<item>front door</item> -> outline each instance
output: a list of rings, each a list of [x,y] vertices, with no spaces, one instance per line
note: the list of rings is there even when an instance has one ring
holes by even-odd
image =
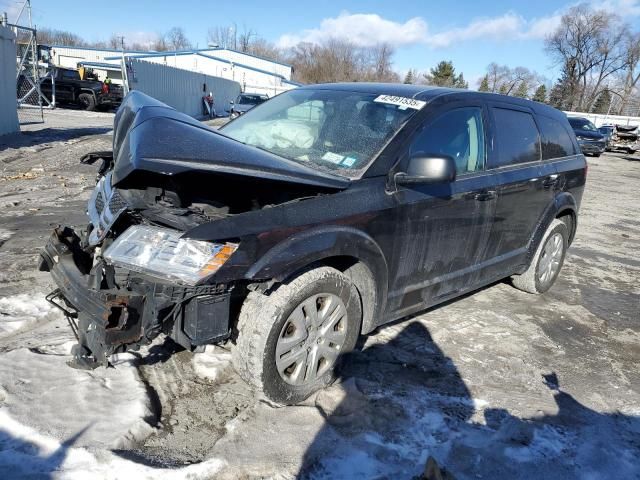
[[[488,144],[484,127],[487,122],[486,110],[482,104],[455,103],[433,113],[413,138],[408,148],[407,157],[419,154],[449,155],[455,160],[457,167],[457,179],[451,183],[435,185],[414,185],[398,187],[395,197],[399,204],[397,210],[395,261],[392,266],[388,309],[395,316],[437,303],[442,299],[482,282],[482,273],[479,265],[486,259],[488,239],[490,235],[496,202],[496,196],[491,175],[484,170]]]

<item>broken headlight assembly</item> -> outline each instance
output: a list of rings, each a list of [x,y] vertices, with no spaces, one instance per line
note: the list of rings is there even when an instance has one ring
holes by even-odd
[[[105,250],[103,257],[109,263],[154,276],[171,280],[175,280],[188,285],[194,285],[202,279],[215,273],[231,256],[237,248],[238,244],[228,243],[217,243],[180,238],[183,232],[158,227],[142,226],[131,226],[124,232]]]

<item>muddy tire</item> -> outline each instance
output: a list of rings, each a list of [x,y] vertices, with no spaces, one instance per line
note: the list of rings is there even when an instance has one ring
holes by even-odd
[[[528,269],[522,275],[515,275],[511,277],[512,284],[517,288],[526,292],[534,294],[540,294],[546,292],[554,283],[562,267],[568,246],[569,232],[566,223],[558,219],[554,219],[548,228],[534,256]]]
[[[84,110],[89,111],[94,111],[96,108],[95,98],[91,94],[83,93],[78,96],[78,103]]]
[[[353,349],[359,336],[362,315],[359,296],[353,284],[340,271],[327,267],[320,267],[308,271],[281,285],[268,295],[256,292],[250,292],[241,309],[238,322],[236,344],[232,350],[233,365],[241,377],[272,401],[281,404],[295,404],[305,399],[313,393],[331,384],[343,355]]]

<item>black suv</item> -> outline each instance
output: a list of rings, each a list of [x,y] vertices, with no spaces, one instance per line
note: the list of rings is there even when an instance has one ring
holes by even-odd
[[[349,83],[301,87],[276,96],[216,131],[138,92],[130,93],[115,117],[113,151],[87,155],[85,163],[102,159],[98,184],[88,204],[89,228],[57,227],[43,252],[41,269],[50,271],[59,288],[47,297],[65,311],[80,340],[74,349],[76,366],[88,368],[108,364],[109,355],[148,343],[163,331],[186,349],[195,350],[205,344],[230,342],[235,366],[241,376],[278,403],[296,403],[330,382],[340,355],[354,348],[357,338],[384,324],[508,277],[516,287],[531,293],[544,293],[554,283],[576,230],[578,210],[588,169],[565,115],[551,107],[517,98],[459,90],[407,85]]]

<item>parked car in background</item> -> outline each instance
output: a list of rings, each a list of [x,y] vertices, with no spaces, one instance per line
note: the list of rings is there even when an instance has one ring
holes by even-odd
[[[598,157],[605,151],[607,145],[606,142],[605,137],[595,126],[592,122],[585,118],[581,117],[568,117],[568,120],[575,134],[582,153],[592,155]]]
[[[270,98],[266,95],[258,94],[240,94],[235,101],[230,103],[232,103],[230,112],[230,116],[234,118],[245,113],[254,107],[264,102]]]
[[[56,227],[42,254],[41,270],[50,271],[57,287],[47,298],[62,309],[77,333],[79,343],[74,347],[75,365],[86,369],[108,364],[111,355],[146,344],[163,332],[191,352],[207,344],[228,343],[238,374],[273,401],[286,404],[296,403],[331,383],[342,356],[354,348],[360,334],[508,277],[518,289],[540,295],[554,284],[576,231],[578,214],[588,168],[564,113],[543,104],[513,97],[462,90],[399,84],[346,83],[307,86],[284,92],[215,131],[136,90],[130,93],[115,116],[112,152],[98,152],[83,159],[87,163],[102,159],[98,183],[88,202],[88,228]]]
[[[55,83],[55,99],[57,105],[73,105],[89,111],[117,107],[123,100],[123,90],[121,86],[111,83],[107,84],[93,78],[81,79],[78,69],[71,69],[55,67],[50,75],[41,81],[41,91],[48,100],[52,102],[53,94],[53,87],[52,76]],[[18,83],[18,95],[29,90],[26,79],[21,78]]]
[[[605,144],[605,148],[606,152],[611,150],[612,135],[613,137],[615,127],[612,125],[603,125],[597,129],[604,136],[606,145]]]

